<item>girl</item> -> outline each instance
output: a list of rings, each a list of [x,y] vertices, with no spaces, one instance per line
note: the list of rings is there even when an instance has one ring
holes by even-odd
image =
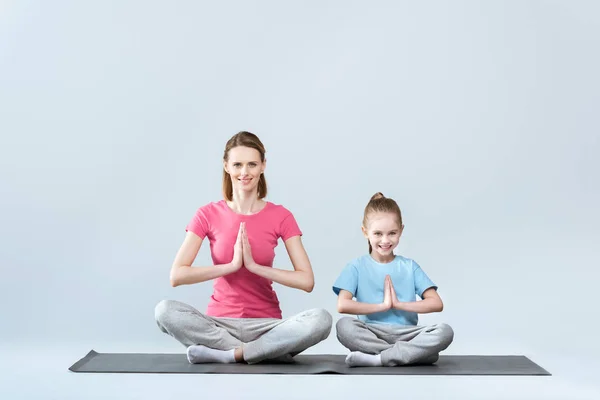
[[[155,307],[155,319],[160,329],[187,347],[187,356],[190,363],[225,363],[244,362],[251,364],[266,360],[290,362],[293,356],[327,338],[332,327],[332,316],[324,309],[312,309],[283,320],[278,299],[272,287],[272,281],[311,293],[314,283],[312,267],[301,240],[301,232],[292,213],[282,206],[264,200],[268,192],[264,172],[266,165],[264,146],[256,135],[249,132],[239,132],[226,143],[223,159],[223,200],[210,203],[199,208],[186,228],[187,233],[171,267],[170,278],[173,287],[214,280],[212,295],[205,314],[188,305],[178,301],[164,300]],[[272,268],[278,238],[283,240],[295,271]],[[205,238],[209,240],[213,266],[191,266]]]
[[[338,341],[351,351],[345,362],[350,366],[392,366],[412,364],[431,364],[438,360],[439,352],[447,348],[453,340],[453,329],[444,323],[427,326],[418,326],[418,313],[442,312],[443,304],[437,292],[437,287],[414,260],[393,254],[404,228],[400,210],[396,202],[380,193],[376,193],[365,207],[362,230],[369,243],[369,253],[350,262],[344,269],[332,287],[338,297],[337,312],[358,315],[358,318],[343,317],[336,323]],[[423,300],[416,301],[416,294]]]

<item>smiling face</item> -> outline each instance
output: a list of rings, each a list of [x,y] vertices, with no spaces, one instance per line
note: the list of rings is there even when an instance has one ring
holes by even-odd
[[[393,250],[398,246],[403,227],[398,221],[398,217],[395,213],[387,212],[372,212],[368,214],[367,225],[362,227],[363,233],[368,240],[372,248],[371,255],[378,261],[387,261],[394,257]]]
[[[237,146],[229,149],[227,160],[224,160],[224,169],[230,176],[233,189],[236,192],[253,192],[257,191],[259,180],[266,166],[266,161],[261,161],[261,154],[254,148],[242,146]]]

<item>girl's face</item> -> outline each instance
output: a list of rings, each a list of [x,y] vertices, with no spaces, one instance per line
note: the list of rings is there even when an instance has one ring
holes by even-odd
[[[230,174],[234,191],[244,191],[251,192],[257,190],[257,186],[261,175],[264,171],[266,162],[261,161],[260,153],[256,149],[243,146],[238,146],[231,149],[228,154],[228,159],[224,164],[224,170]]]
[[[393,255],[393,251],[397,246],[399,242],[403,227],[398,224],[397,214],[392,213],[376,212],[368,215],[368,226],[362,228],[363,233],[371,245],[372,249],[372,255],[377,256],[382,259],[388,259]]]

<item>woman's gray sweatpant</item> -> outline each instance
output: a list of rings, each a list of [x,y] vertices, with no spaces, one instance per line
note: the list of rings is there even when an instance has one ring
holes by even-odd
[[[337,337],[341,344],[351,351],[358,351],[370,354],[381,354],[382,366],[392,366],[412,364],[433,364],[439,359],[439,353],[447,348],[453,340],[454,333],[451,327],[444,323],[427,326],[407,326],[376,323],[368,324],[356,318],[348,317],[343,317],[336,324]]]
[[[332,326],[332,316],[324,309],[313,309],[305,311],[285,319],[269,318],[237,318],[208,316],[200,312],[193,307],[182,302],[170,300],[163,300],[155,307],[155,319],[160,329],[174,338],[185,346],[200,345],[219,350],[228,350],[243,346],[244,361],[250,364],[257,363],[264,360],[285,360],[324,340],[329,336]]]

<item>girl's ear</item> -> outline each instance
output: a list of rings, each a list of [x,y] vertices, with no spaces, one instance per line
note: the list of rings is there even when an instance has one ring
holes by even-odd
[[[365,238],[368,238],[368,236],[366,228],[363,226],[361,226],[361,229]]]

